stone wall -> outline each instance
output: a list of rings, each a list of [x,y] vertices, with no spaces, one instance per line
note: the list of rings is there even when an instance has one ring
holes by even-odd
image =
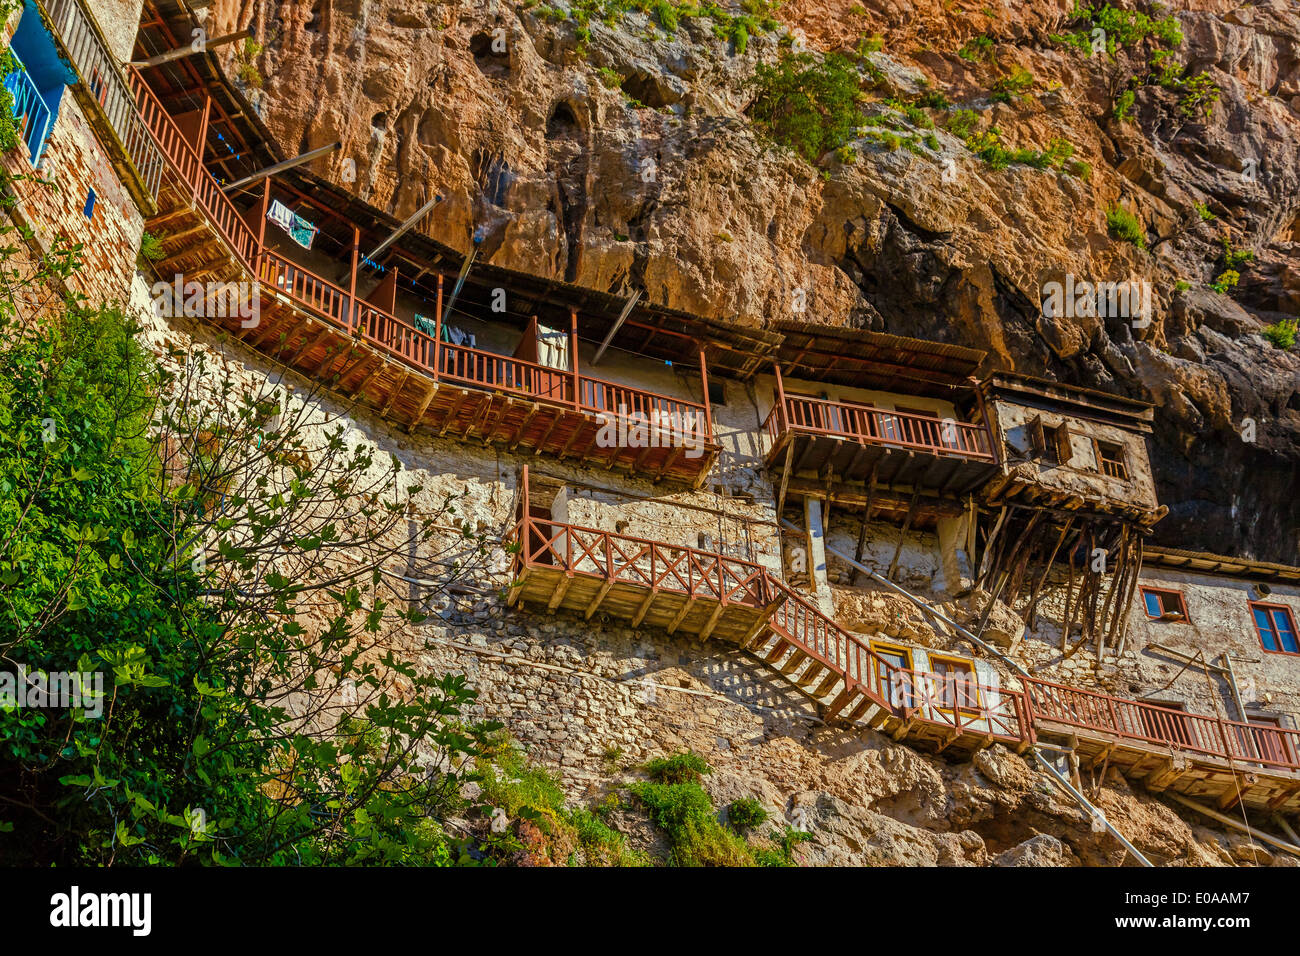
[[[48,249],[57,235],[82,245],[80,257],[85,265],[69,281],[73,291],[84,295],[92,305],[125,302],[136,269],[135,257],[144,229],[143,215],[116,174],[110,160],[71,89],[65,87],[54,127],[48,138],[39,170],[32,167],[25,143],[2,157],[8,175],[29,177],[11,185],[19,200],[14,214],[34,230],[40,247]],[[96,197],[91,217],[84,214],[91,190]]]

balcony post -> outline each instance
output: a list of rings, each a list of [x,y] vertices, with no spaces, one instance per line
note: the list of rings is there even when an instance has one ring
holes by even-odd
[[[581,404],[578,347],[578,333],[577,313],[576,309],[571,311],[570,349],[571,357],[571,365],[573,384],[573,403],[575,410],[580,410]]]
[[[983,422],[985,439],[989,444],[989,449],[996,464],[1001,465],[1002,461],[998,442],[991,422],[989,418],[987,405],[984,397],[983,390],[977,382],[974,388],[981,417]]]
[[[437,277],[436,309],[434,343],[433,354],[433,379],[437,381],[439,375],[442,325],[443,285],[443,277],[440,272]]]
[[[349,294],[349,307],[347,325],[347,330],[350,335],[359,324],[357,310],[356,290],[359,264],[360,232],[359,227],[353,225],[354,239],[352,249]]]
[[[781,432],[788,431],[789,427],[783,383],[779,362],[773,362],[776,385],[776,400],[779,411],[778,416],[778,421],[782,424]]]
[[[711,405],[709,395],[709,384],[707,374],[707,370],[705,348],[701,347],[699,353],[700,368],[702,380],[703,400],[705,415],[705,431],[704,436],[707,441],[712,442],[713,436]]]
[[[257,233],[256,247],[252,252],[256,280],[261,281],[264,270],[265,262],[264,258],[266,225],[269,212],[270,198],[270,179],[268,178],[264,183],[261,211]]]

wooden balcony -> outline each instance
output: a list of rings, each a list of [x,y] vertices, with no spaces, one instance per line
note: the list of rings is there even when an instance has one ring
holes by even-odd
[[[766,464],[793,474],[812,472],[829,475],[838,482],[867,482],[873,478],[882,485],[915,486],[943,494],[964,495],[985,483],[996,473],[997,466],[989,430],[984,424],[948,420],[878,408],[865,404],[828,400],[788,394],[778,387],[778,401],[763,424],[771,443]]]
[[[247,283],[256,287],[261,308],[255,322],[208,307],[203,318],[260,352],[413,432],[418,431],[621,470],[657,481],[665,479],[700,484],[720,451],[713,437],[709,402],[696,403],[441,340],[441,294],[433,335],[357,294],[355,254],[348,289],[324,278],[265,244],[266,191],[261,206],[242,213],[205,169],[196,150],[135,73],[130,75],[141,115],[170,166],[160,191],[162,211],[147,227],[163,241],[164,256],[157,271],[198,282]]]

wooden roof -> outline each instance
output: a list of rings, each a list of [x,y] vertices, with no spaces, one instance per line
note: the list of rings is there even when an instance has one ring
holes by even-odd
[[[1093,389],[1035,377],[1005,372],[994,372],[980,384],[989,399],[1003,398],[1015,403],[1111,424],[1136,432],[1151,433],[1155,407],[1149,403]]]
[[[974,383],[972,377],[985,357],[986,352],[955,345],[921,340],[887,333],[793,320],[780,320],[771,326],[785,337],[776,356],[784,375],[852,386],[948,398],[961,391],[970,391]]]
[[[1162,567],[1197,573],[1214,574],[1300,585],[1300,568],[1292,566],[1243,558],[1145,545],[1143,549],[1143,561],[1145,565]]]

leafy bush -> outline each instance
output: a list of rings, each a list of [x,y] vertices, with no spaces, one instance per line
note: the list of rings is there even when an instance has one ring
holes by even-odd
[[[1264,328],[1261,333],[1274,347],[1285,350],[1291,349],[1295,344],[1300,326],[1300,319],[1285,319]]]
[[[1181,114],[1190,119],[1200,117],[1208,120],[1212,114],[1213,107],[1220,97],[1221,89],[1206,72],[1202,72],[1184,82],[1178,108]]]
[[[1235,270],[1227,269],[1217,276],[1210,286],[1214,291],[1221,294],[1225,294],[1237,285],[1241,275]]]
[[[962,109],[954,112],[948,119],[947,128],[952,134],[963,140],[968,140],[979,120],[978,115],[971,109]]]
[[[663,758],[654,758],[646,763],[642,769],[654,780],[666,784],[674,784],[690,782],[699,782],[703,776],[712,773],[712,768],[700,756],[688,751]]]
[[[994,56],[995,45],[993,39],[985,34],[972,39],[962,46],[958,52],[959,57],[969,62],[974,63],[985,61]]]
[[[729,804],[726,810],[726,816],[729,823],[736,829],[742,831],[751,830],[759,826],[767,820],[768,814],[759,801],[753,797],[745,797],[736,800]]]
[[[1224,252],[1223,259],[1226,268],[1235,270],[1254,261],[1256,255],[1250,250],[1240,250],[1234,249],[1228,237],[1224,235],[1220,240]]]
[[[992,98],[995,102],[1012,103],[1016,99],[1025,95],[1032,89],[1034,82],[1034,76],[1022,67],[1016,67],[1009,75],[999,78],[992,86]]]
[[[1125,89],[1117,98],[1112,113],[1115,119],[1122,123],[1128,121],[1131,117],[1131,113],[1135,100],[1135,92],[1131,89]]]
[[[1122,207],[1115,206],[1110,208],[1106,214],[1108,230],[1113,238],[1128,241],[1140,249],[1146,249],[1145,233],[1139,221],[1135,215]]]
[[[753,122],[777,142],[795,151],[810,162],[816,162],[823,154],[853,140],[861,115],[858,103],[862,97],[857,69],[853,61],[843,55],[833,53],[820,60],[808,53],[795,54],[785,53],[776,65],[759,64],[752,82],[757,94],[749,113]]]
[[[606,88],[613,89],[619,88],[623,81],[622,76],[615,70],[609,67],[600,67],[597,71],[599,77],[602,83]]]
[[[1209,208],[1207,204],[1203,202],[1198,201],[1194,203],[1194,209],[1201,222],[1209,222],[1214,221],[1217,217]]]

